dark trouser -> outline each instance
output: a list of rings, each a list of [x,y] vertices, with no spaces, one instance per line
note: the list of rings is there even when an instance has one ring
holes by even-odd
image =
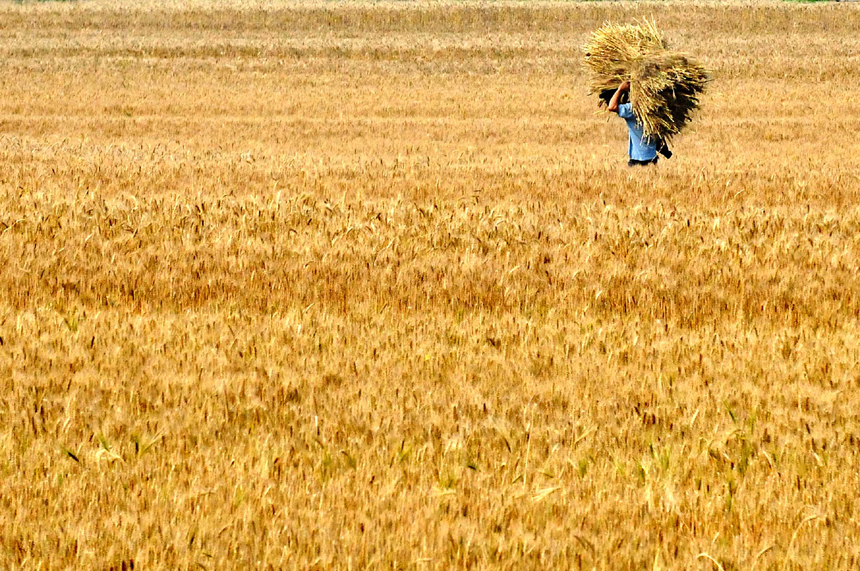
[[[644,161],[632,159],[628,160],[628,167],[641,166],[645,166],[655,164],[657,164],[659,157],[655,156],[653,159]]]

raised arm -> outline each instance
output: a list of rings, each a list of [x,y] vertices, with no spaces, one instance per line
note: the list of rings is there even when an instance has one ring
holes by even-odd
[[[621,94],[629,90],[630,86],[629,81],[624,81],[619,87],[611,99],[608,106],[609,111],[617,113],[619,109],[619,102]]]

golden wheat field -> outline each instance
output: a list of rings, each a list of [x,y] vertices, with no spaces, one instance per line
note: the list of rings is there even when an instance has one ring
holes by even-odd
[[[762,2],[552,3],[93,2],[0,4],[0,568],[5,569],[756,569],[857,569],[860,556],[860,5]],[[652,17],[673,48],[696,54],[714,78],[692,127],[676,141],[674,158],[649,169],[628,170],[626,126],[587,97],[579,47],[605,21],[625,23]]]

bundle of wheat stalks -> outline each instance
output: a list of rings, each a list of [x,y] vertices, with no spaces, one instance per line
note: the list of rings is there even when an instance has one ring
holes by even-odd
[[[690,120],[693,112],[699,105],[699,97],[709,79],[705,68],[687,56],[670,50],[653,22],[645,21],[635,25],[619,25],[608,23],[593,33],[589,42],[582,48],[585,53],[584,66],[590,75],[589,86],[591,93],[604,93],[615,90],[623,81],[630,81],[630,102],[646,136],[657,136],[667,141],[680,132]]]

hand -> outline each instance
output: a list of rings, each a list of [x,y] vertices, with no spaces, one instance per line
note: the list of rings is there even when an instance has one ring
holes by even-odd
[[[622,92],[624,92],[629,91],[630,87],[630,83],[629,81],[625,81],[619,86],[618,90]]]

